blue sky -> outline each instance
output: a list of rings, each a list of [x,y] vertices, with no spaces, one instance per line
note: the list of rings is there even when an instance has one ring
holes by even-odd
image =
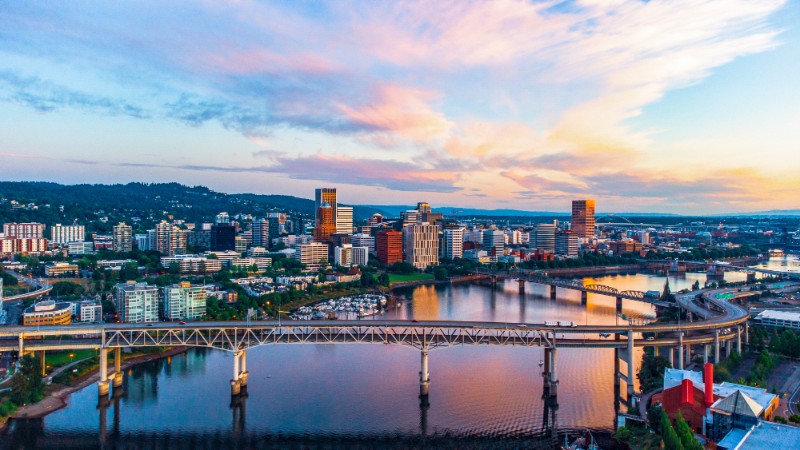
[[[230,192],[278,193],[310,197],[315,186],[338,186],[342,200],[351,203],[411,203],[425,199],[434,205],[564,211],[572,198],[595,197],[601,210],[706,213],[798,207],[800,118],[800,30],[800,7],[783,1],[656,1],[586,0],[570,2],[479,1],[387,2],[70,2],[55,8],[48,2],[9,2],[0,11],[0,153],[4,179],[82,182],[175,181]]]

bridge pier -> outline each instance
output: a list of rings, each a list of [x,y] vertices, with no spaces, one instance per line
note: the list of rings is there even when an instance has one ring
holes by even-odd
[[[551,348],[545,348],[544,362],[543,381],[545,392],[551,397],[557,396],[557,389],[558,381],[556,368],[557,356],[557,351],[555,347]]]
[[[684,368],[684,359],[683,336],[683,332],[679,331],[678,334],[678,341],[679,343],[677,348],[678,354],[678,369],[683,370]]]
[[[423,399],[427,398],[429,394],[429,387],[430,381],[428,363],[428,350],[424,348],[421,352],[421,369],[419,373],[420,377],[420,392],[419,397]]]
[[[40,360],[41,376],[44,377],[46,376],[46,357],[45,352],[43,349],[40,353]]]
[[[520,295],[524,295],[525,293],[525,282],[523,279],[519,279],[518,282],[519,293]]]
[[[686,367],[690,366],[692,363],[692,349],[691,344],[687,344],[685,345],[685,349],[684,366]]]
[[[100,378],[98,382],[98,395],[101,397],[107,397],[109,392],[108,369],[107,365],[108,363],[108,349],[104,348],[100,348],[99,354],[100,358],[99,366]]]
[[[731,355],[733,348],[733,343],[730,339],[725,342],[725,352],[726,357],[729,357]]]
[[[745,332],[745,344],[749,346],[749,323],[747,322],[746,321],[744,326]]]
[[[249,374],[246,370],[246,355],[245,350],[240,350],[233,353],[233,377],[231,380],[231,395],[235,397],[242,393],[242,388],[246,388]]]
[[[581,291],[581,303],[582,305],[586,305],[587,303],[588,293],[585,291]]]
[[[628,347],[627,351],[628,355],[627,382],[627,391],[629,403],[632,398],[635,392],[634,387],[634,368],[635,364],[634,359],[634,338],[632,330],[628,330]]]
[[[742,328],[741,326],[737,326],[737,330],[736,347],[737,352],[740,356],[742,353]]]
[[[707,344],[703,344],[703,360],[704,364],[709,362],[709,345]]]
[[[616,298],[616,313],[618,314],[622,313],[623,307],[623,301],[622,297],[618,296]]]
[[[718,364],[720,361],[720,346],[719,333],[719,329],[715,329],[714,332],[714,364]]]
[[[551,285],[550,288],[550,299],[554,301],[556,300],[557,288],[555,285]]]
[[[112,378],[112,384],[114,388],[122,388],[123,376],[121,369],[122,350],[121,347],[116,347],[114,350],[114,372]]]

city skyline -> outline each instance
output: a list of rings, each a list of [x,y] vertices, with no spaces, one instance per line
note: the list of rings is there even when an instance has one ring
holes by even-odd
[[[561,212],[572,198],[594,198],[607,212],[723,213],[797,208],[793,194],[800,188],[794,145],[800,136],[790,120],[799,113],[797,81],[800,7],[783,1],[580,2],[489,2],[276,4],[266,3],[133,5],[100,3],[89,8],[68,4],[55,10],[44,4],[10,4],[0,14],[5,26],[0,35],[0,115],[12,120],[2,120],[4,179],[73,183],[177,182],[207,185],[218,191],[287,194],[306,198],[313,187],[333,185],[347,191],[350,204],[414,204],[421,198],[438,205]]]

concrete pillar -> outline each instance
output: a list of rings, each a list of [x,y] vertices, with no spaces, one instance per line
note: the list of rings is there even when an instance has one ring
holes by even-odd
[[[41,376],[44,377],[46,376],[46,357],[45,352],[44,350],[40,352],[40,360],[41,372]]]
[[[675,367],[674,356],[674,350],[672,347],[668,347],[668,359],[670,363],[670,366],[674,368]]]
[[[704,364],[709,362],[709,345],[707,344],[703,344],[703,360]]]
[[[634,393],[634,338],[632,330],[628,330],[628,363],[627,378],[628,376],[627,389],[628,397],[632,397]]]
[[[687,368],[692,363],[691,350],[691,344],[686,344],[685,347],[685,351],[684,364]]]
[[[618,314],[622,313],[623,307],[623,301],[622,297],[616,297],[616,313]]]
[[[551,383],[556,383],[558,382],[556,365],[557,361],[557,350],[555,347],[551,349],[550,356],[550,379]]]
[[[550,288],[550,299],[552,300],[556,300],[557,288],[555,285],[551,285]],[[21,345],[20,343],[20,347],[21,349]]]
[[[581,303],[582,305],[586,305],[587,303],[588,293],[585,291],[581,291]]]
[[[24,355],[24,340],[23,335],[21,332],[18,339],[18,346],[19,350],[18,355],[18,359],[20,359],[21,360]]]
[[[726,350],[726,357],[731,355],[733,347],[733,343],[731,339],[727,340],[725,344]]]
[[[737,330],[736,347],[737,352],[740,356],[742,353],[742,331],[741,326],[737,326]]]
[[[519,279],[518,281],[519,293],[521,295],[525,294],[525,282],[523,279]]]
[[[249,375],[247,371],[246,364],[246,351],[242,350],[240,353],[240,369],[239,378],[241,386],[246,386],[248,381]]]
[[[105,348],[100,348],[100,361],[99,365],[100,377],[100,381],[98,381],[98,392],[99,396],[103,397],[107,396],[109,392],[109,388],[107,360],[107,354],[108,350]]]
[[[749,322],[745,322],[745,344],[749,345]]]
[[[719,329],[715,329],[714,332],[714,364],[718,364],[720,361],[720,346],[719,333]]]
[[[241,392],[241,384],[239,374],[240,374],[239,367],[239,353],[236,351],[233,355],[233,377],[231,380],[231,396],[238,396]]]
[[[420,382],[420,397],[427,397],[429,394],[429,387],[430,381],[428,365],[428,350],[424,348],[421,352],[421,359]]]
[[[677,350],[678,352],[678,369],[683,370],[684,368],[684,361],[683,338],[683,332],[679,331],[678,334],[678,340],[679,342]]]
[[[614,348],[614,377],[615,395],[618,395],[620,383],[620,375],[619,352],[619,348]]]
[[[122,352],[120,347],[116,347],[114,350],[114,374],[112,379],[112,383],[114,388],[118,388],[122,386],[123,379],[123,375],[121,369]]]
[[[551,349],[549,348],[545,348],[544,351],[544,357],[543,362],[544,364],[542,376],[546,378],[546,382],[548,379],[549,381],[551,364],[550,365],[551,359]]]

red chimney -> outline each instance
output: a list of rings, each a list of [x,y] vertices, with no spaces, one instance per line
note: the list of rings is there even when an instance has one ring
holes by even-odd
[[[681,390],[680,388],[681,396],[681,405],[693,405],[694,401],[694,389],[692,381],[689,379],[683,379],[681,383]]]
[[[713,378],[714,367],[712,363],[704,363],[704,402],[706,407],[710,407],[714,402],[713,391]]]

